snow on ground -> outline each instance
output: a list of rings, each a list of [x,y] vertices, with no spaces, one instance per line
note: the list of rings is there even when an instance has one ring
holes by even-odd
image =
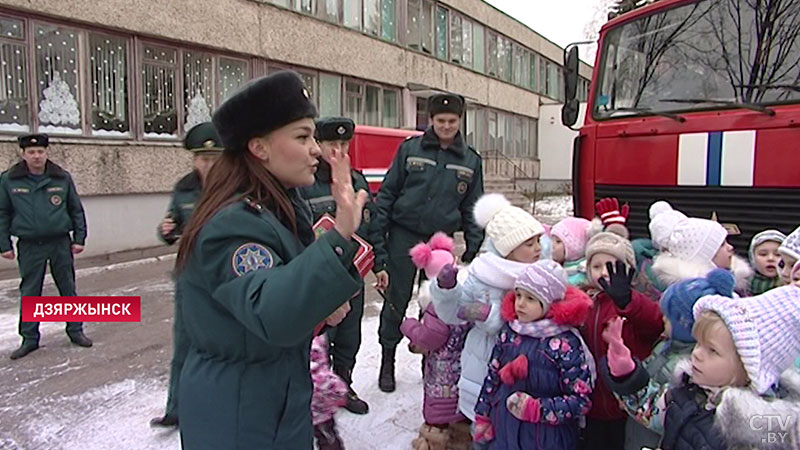
[[[534,216],[548,223],[555,223],[565,217],[573,215],[573,205],[572,196],[568,195],[561,195],[557,196],[548,196],[536,201],[534,209]]]

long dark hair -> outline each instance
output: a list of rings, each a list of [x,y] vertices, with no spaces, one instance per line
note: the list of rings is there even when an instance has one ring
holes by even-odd
[[[201,197],[181,238],[176,264],[176,273],[180,273],[187,263],[191,255],[199,232],[211,217],[226,206],[247,197],[272,211],[281,222],[297,235],[297,229],[295,211],[286,191],[277,179],[266,169],[261,161],[246,149],[235,151],[226,150],[220,158],[214,163],[205,180]]]

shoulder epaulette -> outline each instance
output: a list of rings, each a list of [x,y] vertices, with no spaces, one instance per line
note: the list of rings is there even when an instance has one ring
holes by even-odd
[[[242,201],[245,203],[246,209],[254,213],[259,214],[264,210],[264,206],[257,202],[253,199],[250,196],[244,197]]]

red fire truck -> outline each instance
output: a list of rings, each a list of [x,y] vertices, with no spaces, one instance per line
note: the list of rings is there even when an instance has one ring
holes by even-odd
[[[399,146],[408,137],[423,134],[420,131],[386,128],[358,125],[355,129],[354,134],[350,147],[351,164],[353,168],[362,172],[367,180],[373,195],[377,193]]]
[[[720,222],[736,225],[742,233],[731,240],[741,251],[754,233],[770,227],[789,232],[800,223],[800,0],[749,2],[738,0],[662,0],[612,19],[601,30],[585,120],[573,145],[573,188],[576,215],[592,217],[594,200],[611,195],[631,204],[630,228],[635,237],[647,237],[648,207],[655,200],[664,199],[689,215],[710,218],[715,215]],[[576,124],[578,104],[575,98],[578,66],[577,48],[570,45],[565,53],[566,103],[561,115],[565,126]]]

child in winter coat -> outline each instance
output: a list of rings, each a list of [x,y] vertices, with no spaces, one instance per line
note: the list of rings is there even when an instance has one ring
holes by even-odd
[[[798,227],[785,239],[778,249],[781,259],[779,263],[781,280],[782,284],[791,284],[792,280],[791,272],[794,266],[800,259],[800,227]]]
[[[592,223],[584,218],[568,217],[555,224],[549,233],[552,244],[551,256],[554,261],[562,265],[566,271],[569,284],[573,286],[580,286],[586,284],[585,249],[588,238],[589,229]]]
[[[700,297],[693,307],[694,318],[693,335],[697,341],[690,358],[679,361],[671,386],[656,404],[657,412],[650,420],[664,427],[660,446],[663,450],[704,448],[711,449],[796,449],[800,444],[797,422],[800,412],[800,373],[790,368],[795,355],[800,351],[800,287],[786,286],[771,290],[759,296],[735,299],[718,295]],[[613,372],[616,368],[635,366],[623,344],[620,349],[609,353],[609,366]],[[765,423],[768,417],[781,419],[786,424],[769,426]]]
[[[343,450],[344,446],[338,434],[335,421],[335,415],[338,409],[345,404],[348,392],[346,383],[332,371],[328,354],[328,343],[325,334],[320,334],[312,340],[310,359],[310,369],[313,386],[311,405],[312,420],[314,435],[319,450]]]
[[[659,423],[651,421],[652,417],[660,412],[656,404],[668,388],[678,361],[690,356],[695,344],[692,329],[694,324],[693,307],[698,298],[708,295],[733,296],[734,276],[725,269],[714,269],[705,277],[686,280],[670,286],[661,297],[660,305],[664,317],[666,338],[657,344],[650,357],[643,361],[629,357],[629,351],[621,345],[623,319],[617,318],[610,323],[603,335],[604,340],[608,343],[608,358],[601,358],[597,367],[603,380],[614,393],[629,416],[626,434],[626,449],[657,448],[663,432]],[[607,361],[616,362],[621,360],[626,364],[622,367],[613,366],[609,369]],[[627,358],[616,358],[619,351],[626,352]]]
[[[541,252],[539,238],[544,232],[543,226],[527,212],[510,204],[501,194],[486,194],[475,203],[474,215],[477,223],[486,230],[485,252],[479,255],[467,268],[468,275],[463,282],[457,282],[457,269],[451,265],[445,266],[430,287],[435,311],[444,322],[453,325],[461,324],[465,320],[474,324],[467,336],[461,358],[461,375],[459,381],[459,409],[468,419],[473,420],[478,397],[488,370],[488,364],[499,331],[503,323],[500,313],[503,296],[514,287],[515,280],[528,265],[539,260]]]
[[[440,320],[432,303],[429,288],[430,281],[425,281],[421,287],[417,298],[423,315],[421,319],[406,318],[401,325],[400,330],[410,341],[412,346],[426,353],[423,374],[424,389],[423,414],[425,422],[421,427],[419,436],[412,442],[412,449],[417,450],[435,450],[456,449],[467,450],[471,442],[467,425],[461,424],[466,419],[458,410],[458,391],[457,384],[461,371],[460,358],[469,324],[449,325]],[[410,254],[416,267],[424,271],[429,280],[435,278],[443,266],[454,262],[453,249],[453,241],[443,233],[435,233],[428,243],[420,243],[411,249]]]
[[[637,273],[632,284],[635,290],[647,295],[657,302],[668,286],[668,284],[660,280],[653,268],[654,259],[661,251],[665,249],[672,231],[678,222],[687,218],[684,214],[671,208],[668,203],[661,201],[652,204],[649,209],[649,222],[648,226],[651,238],[647,239],[643,238],[633,240],[632,244],[636,259]]]
[[[623,335],[631,345],[632,353],[641,360],[649,356],[652,348],[663,330],[662,316],[658,304],[645,295],[633,290],[631,284],[634,274],[635,261],[632,246],[628,240],[614,233],[601,232],[591,238],[587,246],[587,273],[591,285],[586,288],[594,303],[588,317],[581,329],[581,333],[595,358],[606,354],[607,346],[601,335],[606,324],[617,316],[626,318]],[[587,425],[583,435],[583,449],[620,450],[624,447],[627,414],[621,410],[615,397],[603,381],[598,379],[592,397],[592,408],[588,414]]]
[[[503,328],[493,352],[488,372],[476,410],[475,440],[479,442],[491,442],[491,449],[528,450],[568,450],[577,448],[580,422],[591,406],[590,397],[595,375],[594,361],[579,333],[574,327],[583,323],[592,304],[591,299],[580,290],[567,286],[566,271],[550,259],[529,265],[515,282],[515,290],[504,297],[503,316],[508,322]]]
[[[751,241],[748,254],[754,273],[749,282],[748,289],[748,294],[752,296],[761,294],[779,285],[780,283],[780,275],[778,270],[778,266],[781,258],[778,252],[778,248],[786,238],[784,234],[777,230],[765,230],[755,235]]]
[[[654,259],[652,268],[660,281],[667,286],[685,279],[702,277],[715,268],[727,269],[732,271],[736,280],[736,292],[746,293],[748,281],[752,275],[752,270],[747,262],[733,253],[733,248],[727,241],[728,231],[716,221],[697,218],[680,218],[667,202],[660,201],[651,206],[652,221],[661,227],[664,234],[660,238],[661,253]]]

